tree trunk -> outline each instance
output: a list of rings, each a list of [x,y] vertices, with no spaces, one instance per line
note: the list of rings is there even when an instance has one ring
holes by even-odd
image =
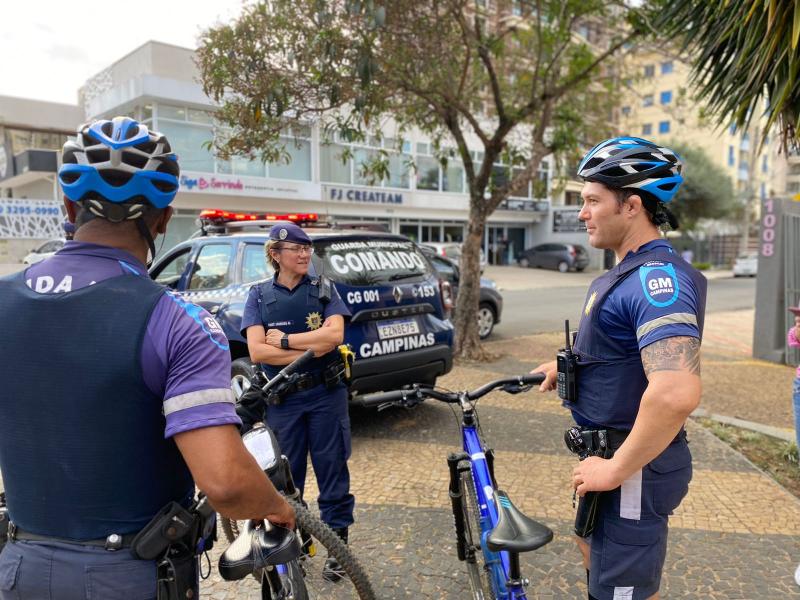
[[[470,213],[466,238],[463,243],[460,264],[460,279],[455,314],[455,326],[456,336],[454,348],[454,357],[476,360],[481,360],[486,356],[481,346],[478,331],[477,316],[480,294],[480,254],[487,215],[479,208],[483,198],[476,200],[472,198],[470,204]]]

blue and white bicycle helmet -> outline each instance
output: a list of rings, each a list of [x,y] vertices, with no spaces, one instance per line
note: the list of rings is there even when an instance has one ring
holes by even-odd
[[[116,117],[111,120],[102,120],[79,127],[75,141],[67,141],[63,148],[62,163],[58,176],[65,195],[70,201],[83,203],[95,216],[115,222],[137,219],[146,211],[145,203],[159,209],[164,208],[172,202],[178,190],[179,165],[167,139],[163,134],[151,131],[144,125],[128,117]]]
[[[611,188],[640,190],[648,193],[659,202],[666,204],[672,200],[684,180],[682,176],[683,164],[678,154],[671,150],[644,139],[633,137],[616,137],[602,142],[590,150],[583,159],[578,168],[578,176],[589,182],[600,182]]]

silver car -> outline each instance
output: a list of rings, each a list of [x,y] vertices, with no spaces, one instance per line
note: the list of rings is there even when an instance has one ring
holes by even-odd
[[[23,264],[30,265],[37,263],[51,256],[65,245],[65,239],[53,239],[44,243],[32,251],[23,258]]]

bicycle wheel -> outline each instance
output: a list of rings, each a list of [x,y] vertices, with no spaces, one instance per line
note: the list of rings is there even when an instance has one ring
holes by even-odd
[[[473,600],[492,600],[496,597],[492,592],[489,580],[489,574],[481,544],[480,512],[477,500],[477,495],[472,473],[470,469],[466,469],[460,472],[460,482],[462,497],[462,507],[464,519],[464,533],[467,555],[465,562],[467,569]]]
[[[287,499],[295,510],[297,527],[312,539],[313,545],[304,542],[304,555],[299,559],[288,564],[286,574],[280,578],[291,587],[295,600],[374,600],[376,597],[365,571],[353,554],[351,548],[343,542],[329,526],[299,503],[291,499]],[[337,559],[347,577],[337,582],[330,582],[322,577],[323,564],[329,555]],[[238,522],[222,517],[220,521],[225,536],[229,542],[233,541],[239,533]],[[260,573],[255,576],[260,581]]]

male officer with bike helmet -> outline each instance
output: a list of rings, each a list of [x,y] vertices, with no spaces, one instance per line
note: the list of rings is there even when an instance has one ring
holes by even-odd
[[[0,555],[0,597],[72,600],[94,598],[171,598],[179,585],[184,598],[197,596],[197,552],[203,549],[193,510],[195,482],[217,510],[234,518],[264,519],[293,527],[295,514],[244,447],[230,387],[230,357],[225,335],[209,314],[149,279],[145,265],[157,234],[164,234],[173,210],[170,205],[178,189],[179,165],[166,137],[129,118],[119,117],[80,127],[75,140],[65,143],[59,175],[69,221],[77,226],[73,239],[51,258],[0,281],[0,308],[9,318],[4,326],[4,352],[0,373],[4,388],[0,403],[0,461],[10,516],[9,541]],[[161,535],[175,541],[146,561],[143,557],[163,542]],[[150,527],[165,515],[172,515],[161,531]],[[213,510],[205,511],[207,532],[213,531]]]
[[[246,302],[241,325],[242,333],[246,338],[251,359],[259,364],[270,379],[283,367],[310,349],[316,353],[295,385],[280,398],[273,398],[266,410],[266,420],[278,439],[281,449],[289,459],[295,484],[302,494],[306,478],[307,457],[310,452],[319,489],[318,501],[322,519],[347,543],[348,528],[353,522],[354,497],[350,493],[350,481],[347,463],[351,447],[347,389],[342,380],[343,365],[337,349],[344,339],[344,319],[351,315],[330,280],[309,274],[313,245],[307,233],[295,223],[276,223],[270,230],[270,238],[265,247],[266,258],[276,272],[272,278],[251,288]],[[342,578],[341,569],[335,558],[328,557],[322,575],[333,582]]]
[[[682,182],[682,163],[677,153],[646,140],[620,136],[600,143],[583,158],[577,173],[585,182],[579,219],[585,223],[591,246],[613,250],[620,262],[590,285],[574,345],[574,360],[568,347],[556,360],[533,369],[548,374],[540,390],[558,389],[577,424],[575,431],[583,459],[573,471],[573,485],[585,503],[591,497],[597,498],[595,527],[576,526],[587,572],[590,599],[604,600],[657,598],[666,549],[668,517],[686,495],[693,470],[683,425],[690,414],[699,405],[701,390],[699,354],[705,308],[706,282],[703,276],[677,255],[658,230],[662,224],[678,225],[668,206]]]

